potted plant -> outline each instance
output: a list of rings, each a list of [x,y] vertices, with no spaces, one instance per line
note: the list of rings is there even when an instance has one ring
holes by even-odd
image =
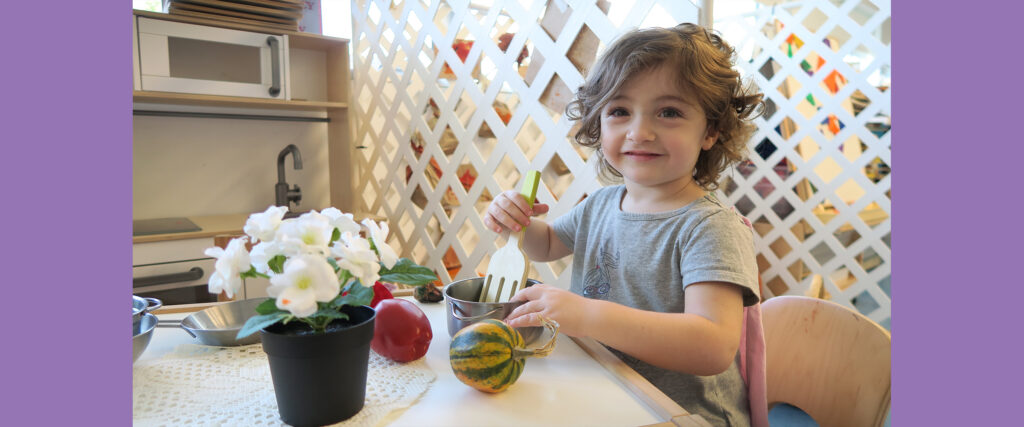
[[[245,236],[231,240],[225,248],[208,248],[205,253],[217,259],[208,287],[211,293],[225,292],[231,298],[241,289],[243,277],[269,277],[268,299],[257,306],[256,312],[239,331],[238,338],[259,332],[269,363],[281,420],[292,425],[325,425],[347,419],[359,412],[364,403],[370,344],[374,334],[375,311],[367,306],[374,297],[373,284],[378,281],[415,285],[431,282],[437,276],[429,269],[399,256],[386,242],[388,225],[363,219],[365,238],[360,235],[362,229],[351,216],[334,208],[308,212],[296,218],[284,219],[287,207],[270,206],[265,212],[250,215],[244,227]],[[254,243],[250,251],[246,250],[246,241]]]

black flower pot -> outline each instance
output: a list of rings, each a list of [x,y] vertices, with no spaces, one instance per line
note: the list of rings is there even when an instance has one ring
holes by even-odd
[[[358,413],[364,405],[370,345],[374,332],[375,311],[367,306],[354,307],[345,306],[342,311],[349,315],[348,321],[337,320],[328,325],[326,333],[314,333],[308,325],[297,320],[286,325],[275,324],[260,331],[263,348],[267,354],[281,421],[294,426],[318,426],[336,423],[349,418]]]

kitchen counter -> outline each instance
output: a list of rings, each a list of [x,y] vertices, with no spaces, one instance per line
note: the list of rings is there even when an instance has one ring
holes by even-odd
[[[199,227],[201,231],[182,232],[133,236],[133,244],[144,243],[212,237],[220,235],[243,235],[243,228],[250,213],[203,216],[186,217]],[[365,218],[371,218],[377,221],[383,221],[387,219],[376,215],[356,213],[353,218],[358,222]]]
[[[490,394],[477,391],[461,383],[453,374],[448,359],[449,336],[447,332],[444,302],[432,304],[419,304],[430,321],[433,331],[433,339],[423,361],[436,375],[434,382],[408,409],[391,412],[379,425],[408,426],[557,425],[620,425],[709,426],[703,418],[688,413],[595,341],[588,339],[574,339],[559,333],[554,351],[546,358],[528,358],[522,375],[514,385],[502,393]],[[179,328],[156,328],[151,343],[138,362],[159,358],[171,352],[180,344],[199,344],[189,334]],[[184,307],[168,307],[155,313],[162,320],[181,319],[206,305],[196,304]],[[536,347],[546,336],[530,345]]]
[[[250,214],[246,213],[236,214],[205,216],[199,216],[187,217],[202,230],[197,231],[133,236],[133,244],[154,242],[212,237],[219,235],[239,235],[243,233],[243,228],[247,219]]]

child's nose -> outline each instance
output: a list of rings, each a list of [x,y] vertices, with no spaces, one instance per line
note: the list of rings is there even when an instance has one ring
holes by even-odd
[[[650,122],[642,116],[638,116],[633,120],[632,120],[627,132],[627,138],[635,142],[642,142],[654,139],[654,133]]]

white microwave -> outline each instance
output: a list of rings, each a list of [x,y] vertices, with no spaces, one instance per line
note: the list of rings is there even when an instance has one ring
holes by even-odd
[[[138,16],[133,46],[137,55],[134,73],[135,90],[279,99],[288,100],[288,66],[287,35],[274,35],[205,26],[147,18]]]

